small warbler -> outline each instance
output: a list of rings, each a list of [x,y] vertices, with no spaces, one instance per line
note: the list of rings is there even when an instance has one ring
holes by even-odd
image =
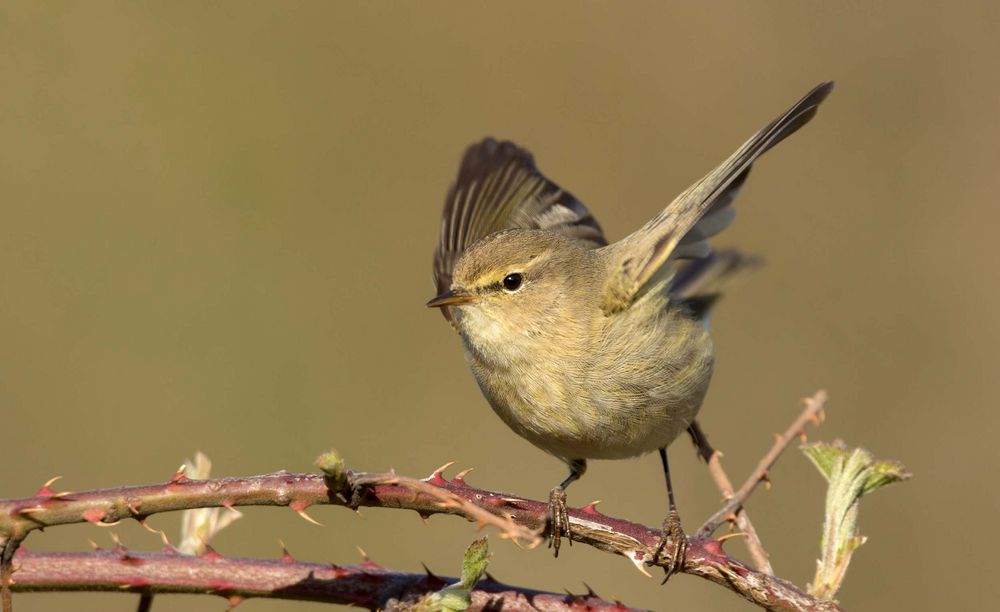
[[[440,308],[462,338],[465,354],[481,390],[498,416],[517,434],[566,463],[571,473],[550,494],[546,531],[557,556],[561,536],[570,534],[564,489],[585,472],[587,459],[620,459],[659,450],[668,490],[668,510],[657,558],[669,539],[675,554],[664,562],[668,577],[682,566],[686,542],[673,499],[666,448],[683,430],[699,434],[695,420],[713,371],[713,347],[705,321],[724,281],[751,261],[736,251],[712,251],[706,240],[724,229],[735,215],[731,204],[756,158],[809,121],[833,87],[824,82],[752,137],[720,165],[681,194],[645,225],[616,243],[608,244],[597,222],[580,201],[539,173],[529,152],[509,142],[487,139],[468,148],[446,199],[433,268],[438,295],[426,305]]]

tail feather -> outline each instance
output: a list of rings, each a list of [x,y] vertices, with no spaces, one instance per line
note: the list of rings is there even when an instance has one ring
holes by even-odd
[[[707,256],[689,261],[679,268],[672,280],[669,289],[670,298],[681,303],[689,309],[696,318],[705,318],[723,292],[733,281],[761,264],[759,258],[736,250],[720,250],[711,252]]]

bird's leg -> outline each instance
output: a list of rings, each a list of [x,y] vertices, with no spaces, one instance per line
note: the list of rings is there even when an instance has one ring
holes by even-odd
[[[698,455],[704,462],[708,463],[715,451],[709,442],[705,433],[701,428],[699,423],[695,419],[687,429],[688,432],[696,449]]]
[[[665,574],[664,583],[682,568],[684,563],[687,543],[687,538],[682,529],[673,494],[667,456],[665,448],[660,448],[659,452],[663,466],[668,496],[668,514],[664,520],[660,540],[654,552],[654,560],[658,561],[668,542],[672,544],[673,555],[666,562],[664,566]]]
[[[570,471],[569,476],[559,485],[551,490],[547,511],[546,525],[544,532],[549,539],[549,548],[553,548],[555,557],[558,557],[562,536],[570,538],[571,534],[569,519],[566,508],[566,498],[565,489],[570,484],[580,478],[586,470],[586,461],[582,459],[567,460]]]

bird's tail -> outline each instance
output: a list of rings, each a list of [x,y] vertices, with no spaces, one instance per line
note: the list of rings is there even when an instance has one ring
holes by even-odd
[[[705,318],[725,289],[731,286],[734,280],[743,276],[749,271],[761,265],[759,258],[736,250],[728,249],[712,252],[704,257],[684,262],[676,272],[670,283],[669,294],[672,300],[676,300],[686,306],[696,318]]]

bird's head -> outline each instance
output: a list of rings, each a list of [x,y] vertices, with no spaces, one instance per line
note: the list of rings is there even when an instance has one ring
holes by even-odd
[[[450,289],[428,302],[426,306],[448,308],[459,331],[473,344],[512,341],[520,337],[545,335],[546,331],[566,317],[576,301],[567,298],[586,278],[592,253],[574,241],[552,232],[517,229],[497,232],[477,242],[464,252],[456,263]]]

